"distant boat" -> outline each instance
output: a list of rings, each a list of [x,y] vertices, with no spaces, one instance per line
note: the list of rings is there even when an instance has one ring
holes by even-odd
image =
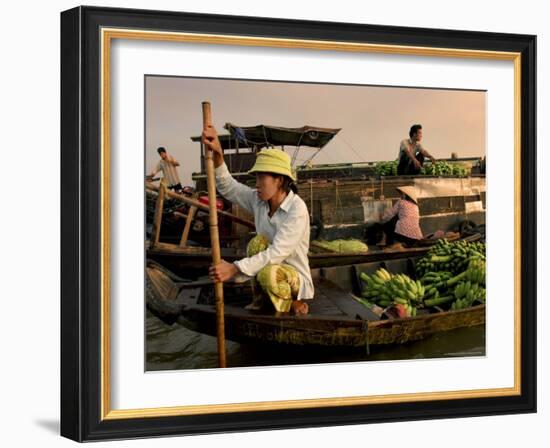
[[[339,163],[327,165],[316,165],[311,163],[320,150],[331,151],[330,143],[341,132],[340,128],[324,128],[307,125],[293,128],[261,124],[254,126],[243,126],[227,122],[224,127],[229,133],[219,135],[225,162],[234,178],[243,183],[250,183],[253,178],[246,173],[253,166],[258,151],[266,147],[275,147],[289,153],[297,171],[299,193],[309,209],[312,225],[312,236],[319,228],[319,223],[328,231],[325,239],[352,238],[364,239],[365,228],[400,196],[397,187],[414,185],[419,191],[420,225],[425,234],[441,230],[458,230],[462,221],[470,221],[476,225],[483,225],[485,221],[485,176],[477,174],[463,178],[455,176],[378,176],[374,169],[376,162],[353,163]],[[230,215],[252,220],[251,216],[244,210],[220,197],[221,208],[226,214],[219,217],[218,225],[221,247],[235,247],[249,236],[250,227],[237,225]],[[178,244],[182,236],[190,206],[167,197],[163,213],[160,241]],[[194,216],[187,239],[205,247],[210,246],[209,231],[207,212],[199,210]],[[198,152],[202,170],[192,176],[196,183],[196,199],[206,198],[205,150],[199,135],[190,138],[201,146]],[[152,231],[157,194],[150,188],[146,188],[147,224],[148,234]],[[445,159],[451,163],[473,166],[480,158]],[[308,151],[305,161],[298,162],[297,157],[300,152]]]
[[[360,263],[374,262],[420,256],[428,252],[431,246],[436,243],[438,239],[427,239],[422,241],[418,247],[404,247],[383,250],[374,245],[366,252],[331,252],[310,244],[309,263],[311,269],[335,266],[341,266]],[[183,247],[173,244],[161,243],[156,244],[152,249],[147,240],[146,247],[147,258],[157,262],[179,276],[186,277],[193,277],[203,274],[212,263],[212,256],[210,247],[187,246]],[[221,258],[228,262],[232,262],[246,257],[246,250],[221,247]],[[461,239],[458,234],[453,237],[446,236],[451,241],[460,239],[471,242],[479,240],[482,236],[478,233],[464,235]]]

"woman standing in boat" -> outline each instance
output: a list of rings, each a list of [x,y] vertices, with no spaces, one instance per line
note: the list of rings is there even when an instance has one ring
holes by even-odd
[[[290,156],[280,149],[265,149],[259,152],[255,164],[248,174],[256,173],[256,189],[251,188],[237,181],[231,176],[223,158],[223,151],[215,129],[211,126],[203,130],[202,141],[213,153],[217,190],[228,200],[237,204],[254,215],[257,236],[252,239],[247,248],[247,257],[232,263],[223,260],[215,266],[211,266],[209,272],[211,278],[216,281],[226,281],[241,273],[255,278],[262,290],[270,299],[277,311],[308,314],[308,304],[302,299],[313,299],[314,291],[308,259],[310,232],[309,212],[305,203],[296,193],[295,176],[291,169]],[[254,302],[249,305],[247,309],[260,309],[259,294],[255,294]]]
[[[419,212],[417,195],[415,187],[411,186],[396,187],[401,193],[401,198],[383,215],[382,219],[385,241],[383,244],[390,245],[396,241],[407,246],[415,246],[423,237],[419,222]]]

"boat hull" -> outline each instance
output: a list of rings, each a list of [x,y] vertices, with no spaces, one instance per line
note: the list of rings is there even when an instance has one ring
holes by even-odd
[[[364,348],[373,345],[400,344],[423,339],[436,333],[485,324],[485,305],[479,305],[462,310],[433,312],[419,310],[418,316],[395,319],[387,319],[358,303],[350,294],[351,286],[330,280],[336,275],[342,283],[344,276],[342,270],[348,269],[350,278],[359,274],[354,266],[346,267],[312,270],[315,284],[315,298],[310,302],[310,314],[296,316],[285,313],[278,313],[273,310],[259,311],[246,310],[244,306],[251,301],[250,282],[238,284],[226,284],[224,290],[225,310],[224,314],[226,339],[238,342],[250,342],[302,347],[307,346],[342,348]],[[196,332],[216,336],[216,314],[213,287],[209,280],[181,283],[174,282],[175,277],[158,264],[150,264],[147,268],[147,306],[155,315],[170,323],[176,322]]]
[[[369,346],[378,345],[400,344],[420,340],[440,332],[485,324],[485,304],[467,309],[400,319],[390,319],[376,322],[323,318],[316,316],[306,316],[283,318],[264,316],[243,316],[230,310],[225,312],[225,322],[226,338],[238,342],[249,342],[296,346],[308,346],[363,349]],[[209,307],[200,308],[194,307],[183,311],[177,321],[186,327],[216,337],[216,320],[215,311]]]

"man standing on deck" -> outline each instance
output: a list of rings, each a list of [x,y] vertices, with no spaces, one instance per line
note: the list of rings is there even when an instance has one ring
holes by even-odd
[[[171,156],[167,154],[165,147],[159,147],[157,150],[161,159],[155,168],[148,177],[153,178],[159,171],[163,171],[163,175],[166,179],[169,189],[179,193],[182,191],[182,186],[177,172],[176,167],[180,165],[178,161]]]
[[[426,157],[431,159],[432,163],[436,163],[436,159],[420,144],[422,137],[422,126],[419,124],[415,124],[410,129],[409,134],[410,138],[401,141],[399,149],[397,175],[415,175],[419,174]]]

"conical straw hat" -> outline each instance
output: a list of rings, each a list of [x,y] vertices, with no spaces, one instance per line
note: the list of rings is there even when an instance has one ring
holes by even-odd
[[[418,201],[417,197],[416,188],[413,186],[400,186],[402,187],[397,187],[397,189],[406,195],[414,202],[418,205]]]

